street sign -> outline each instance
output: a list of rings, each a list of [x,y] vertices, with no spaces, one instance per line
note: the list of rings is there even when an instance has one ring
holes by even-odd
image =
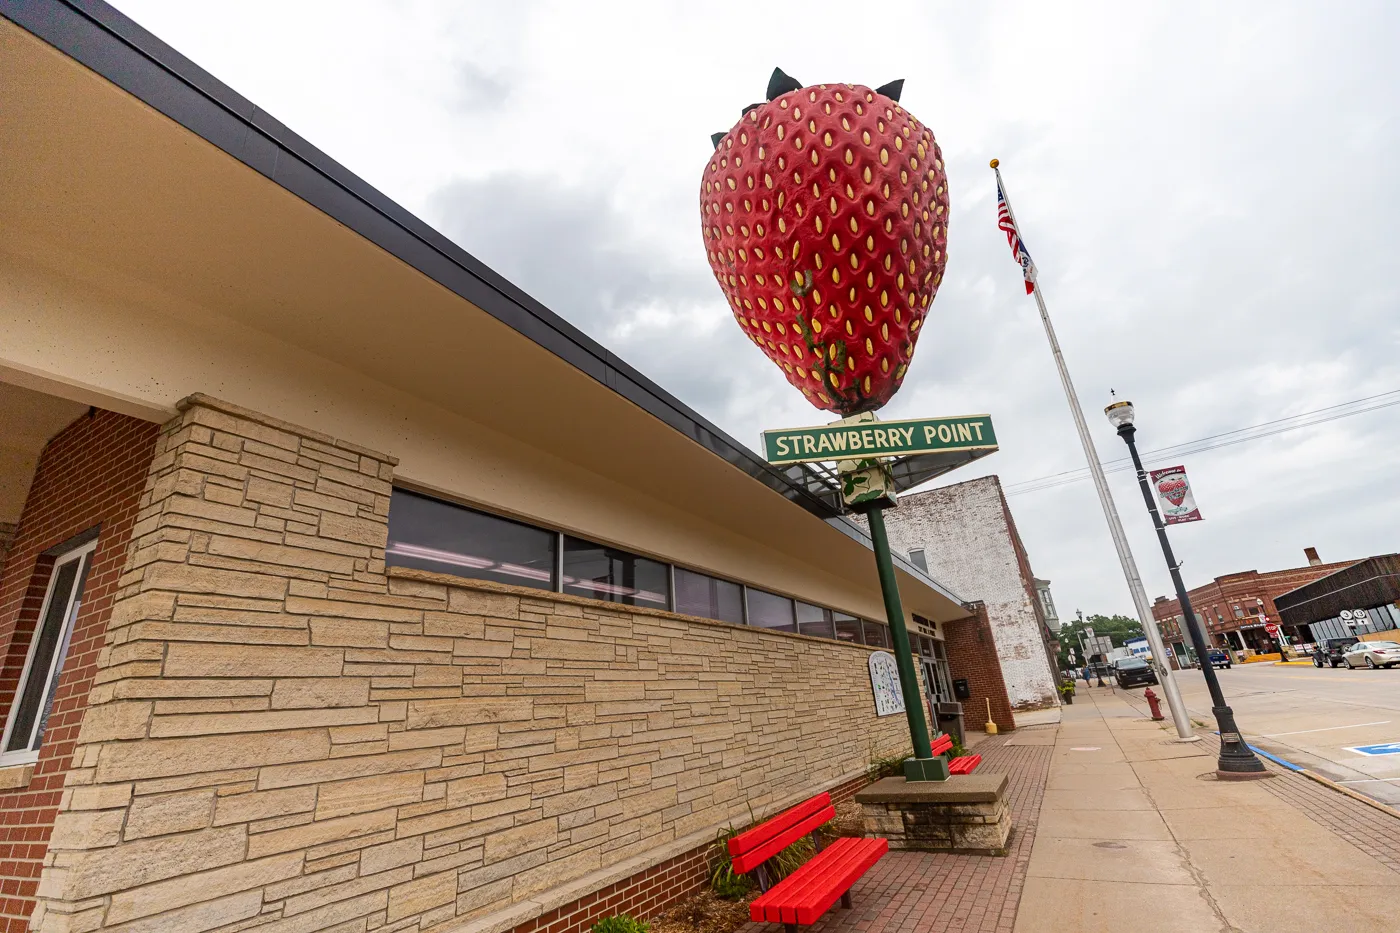
[[[1348,750],[1367,756],[1373,756],[1400,755],[1400,742],[1390,742],[1353,747],[1349,747]]]
[[[1264,626],[1266,632],[1272,637],[1276,637],[1279,632],[1279,627],[1276,623],[1268,622]]]
[[[768,430],[763,433],[766,460],[774,464],[869,459],[955,451],[994,450],[998,447],[990,415],[978,415],[894,421],[846,420],[823,426]]]

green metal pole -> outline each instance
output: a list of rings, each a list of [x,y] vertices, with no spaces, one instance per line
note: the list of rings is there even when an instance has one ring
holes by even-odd
[[[876,562],[889,624],[893,639],[898,670],[915,757],[930,760],[933,756],[908,635],[894,571],[883,515],[883,507],[876,507],[867,512]]]

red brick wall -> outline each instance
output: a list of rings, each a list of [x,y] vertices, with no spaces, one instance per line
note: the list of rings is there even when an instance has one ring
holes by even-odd
[[[99,524],[101,529],[39,757],[27,787],[0,791],[0,933],[26,932],[41,868],[91,684],[141,495],[152,459],[159,426],[103,410],[94,410],[65,428],[49,442],[39,461],[14,540],[0,574],[0,716],[6,715],[19,679],[53,561],[41,553]]]
[[[1011,731],[1016,727],[985,604],[971,603],[977,610],[972,618],[944,623],[943,628],[949,666],[953,679],[967,679],[972,698],[963,701],[965,730],[978,730],[986,720],[988,699],[991,705],[992,719],[1002,731]]]
[[[585,933],[600,919],[626,913],[636,919],[652,919],[708,886],[711,842],[695,848],[515,927],[512,933]],[[829,789],[833,802],[839,804],[850,800],[868,781],[861,777]]]

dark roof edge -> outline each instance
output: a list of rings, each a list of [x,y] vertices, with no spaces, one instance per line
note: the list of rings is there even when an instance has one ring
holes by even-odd
[[[4,16],[265,177],[429,277],[786,498],[824,520],[835,516],[831,506],[795,483],[667,391],[471,255],[110,5],[98,0],[20,0],[0,5],[0,16]]]

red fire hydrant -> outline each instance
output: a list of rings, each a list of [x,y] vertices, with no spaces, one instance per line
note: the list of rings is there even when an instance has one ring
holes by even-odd
[[[1151,718],[1155,721],[1162,721],[1164,718],[1161,711],[1159,699],[1149,686],[1145,691],[1143,697],[1148,702],[1151,712]]]

